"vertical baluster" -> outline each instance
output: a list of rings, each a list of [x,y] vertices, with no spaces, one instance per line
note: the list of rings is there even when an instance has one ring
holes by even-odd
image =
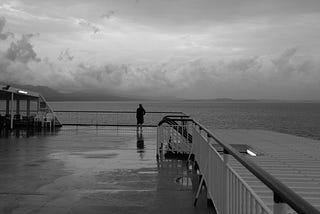
[[[219,175],[218,173],[217,162],[215,158],[215,156],[213,153],[212,160],[213,158],[212,164],[213,162],[213,170],[212,168],[213,174],[213,192],[212,192],[214,199],[217,204],[215,205],[219,207],[220,205],[219,199],[217,197],[217,189],[219,192],[218,186],[219,188],[218,183],[217,176]]]
[[[169,136],[170,149],[172,152],[173,148],[173,142],[174,140],[172,134],[172,130],[173,126],[170,125],[169,128],[169,133],[168,138]]]
[[[238,191],[237,187],[238,189],[237,181],[237,177],[234,173],[234,213],[237,213],[238,214],[238,194],[236,193],[238,193],[237,189]]]
[[[171,145],[173,140],[171,134],[171,132],[172,126],[169,126],[168,129],[167,133],[167,137],[168,141],[166,141],[170,143],[170,151],[172,151],[172,146]]]
[[[246,198],[247,204],[246,209],[246,213],[250,214],[251,206],[251,196],[250,191],[247,190],[246,193]]]
[[[217,173],[216,176],[216,186],[217,184],[216,188],[220,191],[218,192],[221,194],[216,193],[216,197],[219,203],[218,205],[220,210],[221,210],[222,205],[223,207],[222,201],[223,203],[223,194],[220,193],[223,193],[223,191],[221,183],[222,179],[220,178],[222,177],[221,174],[222,173],[221,168],[221,163],[217,162],[217,161],[216,157],[215,157]]]
[[[168,142],[167,135],[167,127],[164,127],[163,130],[162,134],[163,132],[163,140],[164,146],[167,146]],[[167,147],[166,149],[168,149]]]
[[[160,130],[160,128],[161,127],[157,126],[157,133],[156,148],[156,158],[158,161],[159,157],[159,136],[160,132],[159,134]]]
[[[245,202],[246,204],[244,213],[250,213],[250,195],[248,194],[250,194],[248,190],[246,188],[245,190]]]
[[[229,187],[227,181],[226,183],[227,177],[227,167],[229,166],[227,166],[229,162],[229,155],[227,151],[225,149],[224,152],[223,158],[224,162],[224,169],[223,176],[224,186],[223,184],[224,188],[223,192],[224,194],[224,203],[225,203],[223,207],[224,213],[229,213],[229,209],[228,211],[229,206],[229,202],[228,198],[229,199],[228,195]]]
[[[233,201],[232,198],[233,184],[233,180],[232,176],[234,175],[232,173],[229,169],[229,175],[230,179],[229,188],[230,195],[229,196],[229,213],[232,213],[232,208],[233,210],[232,205]]]
[[[252,194],[251,197],[251,202],[250,200],[251,207],[250,212],[251,210],[250,214],[255,214],[255,210],[256,202],[254,197],[253,196]]]
[[[242,185],[242,213],[245,214],[246,214],[246,201],[247,203],[246,198],[246,189],[244,185],[242,183],[241,187]]]
[[[189,138],[188,133],[188,129],[186,125],[184,127],[186,131],[186,136],[184,140],[183,138],[184,143],[183,152],[188,153],[189,149],[188,150],[189,146],[189,141],[188,140]]]
[[[234,173],[233,176],[233,209],[235,214],[237,212],[236,207],[237,209],[237,205],[236,198],[237,200],[236,195],[236,179]]]
[[[177,139],[175,143],[176,147],[176,151],[179,152],[180,150],[180,143],[179,145],[180,141],[180,138],[181,136],[177,130],[181,129],[180,128],[179,124],[178,126],[177,124],[177,129],[175,130],[173,130],[175,134],[176,138]]]
[[[238,194],[239,200],[239,213],[242,214],[244,213],[242,212],[243,210],[243,205],[242,201],[243,203],[242,192],[242,183],[238,178],[238,186],[239,190]]]
[[[165,137],[164,140],[166,141],[164,141],[167,151],[168,149],[168,142],[169,144],[168,131],[169,127],[167,126],[166,125],[164,132]]]
[[[175,152],[179,151],[179,146],[178,148],[179,144],[178,146],[179,141],[179,137],[180,137],[177,131],[179,127],[178,125],[173,127],[176,127],[172,129],[174,130],[172,130],[173,132],[174,137],[175,135],[175,139],[174,143],[175,147],[174,146],[175,149],[174,150]]]
[[[80,113],[78,111],[77,116],[77,120],[78,122],[76,123],[80,124]]]
[[[231,213],[229,214],[234,213],[234,176],[232,171],[230,170],[229,174],[230,173],[229,177],[230,175],[230,187],[229,185],[230,193],[230,197],[229,195],[230,201],[230,208],[229,213]]]
[[[258,204],[256,200],[256,205],[255,209],[256,207],[255,212],[256,214],[260,214],[261,208],[259,202]]]
[[[174,126],[172,130],[172,132],[174,136],[174,142],[173,140],[174,146],[174,151],[177,151],[177,147],[178,139],[179,135],[178,137],[176,130],[175,132],[175,128],[178,129],[178,126]]]
[[[238,178],[237,176],[237,194],[238,208],[238,214],[242,214],[241,199],[241,185],[240,185],[241,183],[239,179]]]
[[[222,214],[223,210],[224,202],[224,197],[223,190],[224,192],[223,183],[222,184],[223,180],[222,181],[223,176],[221,176],[223,172],[221,163],[217,163],[217,167],[218,171],[219,174],[216,175],[217,183],[217,189],[219,189],[219,193],[216,193],[216,197],[219,202],[218,207],[219,205],[219,209]]]
[[[116,114],[116,125],[118,126],[119,125],[118,114],[117,112]]]
[[[162,155],[165,153],[163,153],[165,144],[164,137],[165,137],[164,134],[164,128],[165,127],[161,126],[160,131],[160,141],[161,139],[160,146],[160,156],[162,159]]]
[[[229,204],[228,207],[229,213],[231,213],[231,204],[232,206],[231,191],[232,187],[231,180],[231,172],[229,168],[228,169],[227,174],[228,172],[228,178],[227,180],[229,188],[228,191]]]

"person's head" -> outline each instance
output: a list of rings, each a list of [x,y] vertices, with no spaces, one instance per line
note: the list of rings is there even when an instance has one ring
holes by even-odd
[[[142,108],[142,104],[139,104],[139,108]]]

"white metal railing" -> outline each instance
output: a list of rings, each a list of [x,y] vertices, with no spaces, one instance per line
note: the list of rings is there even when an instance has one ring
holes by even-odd
[[[158,134],[157,149],[158,153],[164,150],[168,152],[179,154],[188,154],[192,151],[192,146],[191,139],[189,139],[190,133],[190,127],[187,125],[164,125],[158,130]],[[185,136],[181,133],[184,132]]]
[[[157,149],[157,158],[161,157],[166,149],[172,152],[182,153],[193,154],[201,175],[201,180],[195,198],[195,205],[203,184],[206,184],[208,195],[213,202],[217,213],[222,214],[288,214],[288,204],[296,213],[303,214],[320,214],[318,210],[290,189],[250,160],[242,155],[229,145],[222,142],[200,123],[184,116],[184,118],[171,117],[166,117],[158,124]],[[241,164],[272,191],[274,195],[273,211],[265,203],[229,164],[229,158],[233,158]],[[214,145],[220,145],[223,149],[222,155],[215,149]],[[185,127],[184,132],[179,131],[179,126]],[[174,144],[170,148],[166,145]],[[189,139],[180,139],[185,137]]]
[[[10,93],[11,99],[6,101],[5,106],[6,109],[0,109],[0,115],[3,111],[5,114],[5,120],[10,122],[8,127],[12,129],[14,125],[26,126],[26,127],[30,126],[53,127],[57,126],[61,126],[61,124],[55,113],[51,107],[42,95],[37,93],[20,90],[16,89],[11,89],[13,90],[5,92]],[[22,95],[20,91],[25,92],[24,96],[33,95],[28,97],[18,97]],[[30,101],[34,101],[33,105]],[[5,105],[1,105],[2,108]],[[25,109],[21,109],[22,106]]]
[[[113,111],[103,110],[99,111],[87,110],[54,110],[55,113],[63,125],[71,125],[78,126],[76,125],[89,126],[136,126],[136,111]],[[147,111],[144,120],[144,126],[156,127],[158,122],[165,116],[174,114],[177,115],[184,115],[184,112],[165,112]]]
[[[254,192],[249,186],[232,168],[228,163],[228,155],[223,156],[219,154],[213,146],[210,138],[202,136],[201,131],[195,127],[193,129],[193,139],[192,144],[194,144],[192,151],[198,164],[203,180],[206,185],[208,193],[214,204],[217,212],[217,213],[240,214],[238,213],[248,214],[252,213],[271,214],[272,212]]]
[[[53,109],[46,100],[40,93],[39,96],[38,107],[37,113],[34,119],[35,119],[35,122],[37,122],[41,123],[41,126],[44,127],[50,127],[61,126],[61,122],[59,120]]]

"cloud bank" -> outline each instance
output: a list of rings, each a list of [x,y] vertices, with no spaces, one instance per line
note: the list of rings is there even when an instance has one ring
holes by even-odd
[[[279,99],[320,99],[317,92],[320,88],[320,62],[310,57],[299,55],[299,48],[291,48],[275,55],[267,56],[255,56],[238,59],[223,59],[209,60],[204,58],[192,59],[170,58],[161,62],[150,65],[126,64],[109,64],[97,65],[85,63],[80,63],[70,66],[68,70],[64,70],[62,65],[51,62],[47,59],[40,59],[30,42],[32,35],[23,35],[20,39],[12,43],[6,51],[0,53],[0,81],[6,81],[24,84],[46,85],[58,89],[62,87],[67,91],[78,90],[100,90],[134,94],[145,96],[173,96],[185,98],[211,98],[226,97],[248,99],[252,98]],[[70,57],[68,49],[62,52],[62,59]]]
[[[41,0],[11,1],[5,0],[0,5],[0,12],[4,17],[0,17],[0,81],[24,84],[46,85],[62,91],[90,90],[95,91],[111,91],[123,94],[134,94],[154,97],[161,96],[171,96],[194,99],[227,97],[241,99],[320,99],[319,91],[320,87],[320,62],[319,22],[320,18],[319,1],[307,0],[302,3],[298,0],[270,1],[260,1],[246,0],[240,5],[233,0],[224,2],[212,0],[205,0],[200,3],[193,0],[179,1],[112,1],[94,0],[89,2],[84,0],[56,1]]]

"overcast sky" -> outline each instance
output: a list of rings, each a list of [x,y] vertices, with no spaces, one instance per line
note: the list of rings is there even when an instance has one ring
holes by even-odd
[[[185,98],[217,98],[226,97],[240,99],[320,99],[320,0],[154,0],[20,0],[0,0],[0,81],[39,85],[47,85],[61,91],[94,90],[156,96],[173,96]]]

